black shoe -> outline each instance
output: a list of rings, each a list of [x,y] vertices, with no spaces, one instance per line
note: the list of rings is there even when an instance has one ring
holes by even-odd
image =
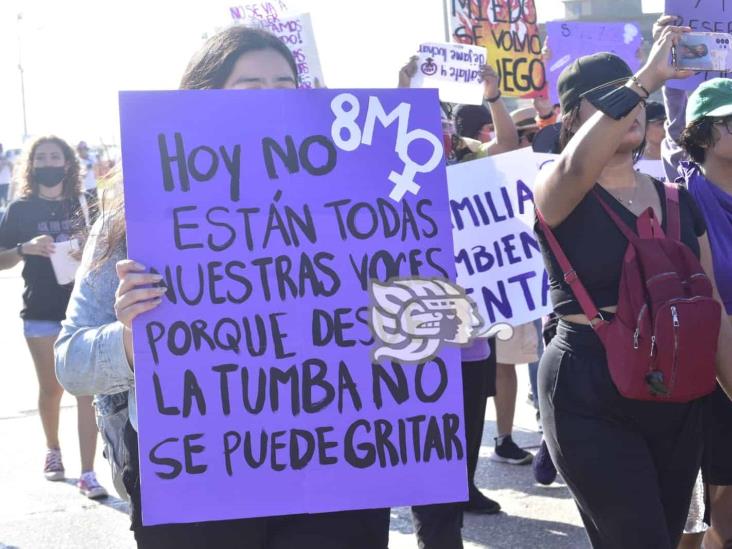
[[[491,515],[499,513],[501,509],[500,504],[484,495],[478,488],[473,485],[471,485],[469,489],[469,500],[465,505],[465,511],[470,513]]]
[[[491,460],[499,462],[517,465],[525,465],[531,463],[533,455],[517,446],[510,435],[505,436],[500,444],[498,442],[498,438],[495,438],[496,443],[494,452],[490,457]]]

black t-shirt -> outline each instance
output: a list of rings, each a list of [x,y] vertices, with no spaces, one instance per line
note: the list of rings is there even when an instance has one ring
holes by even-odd
[[[18,199],[10,203],[0,224],[0,247],[9,249],[40,235],[50,235],[56,243],[66,241],[75,237],[84,226],[84,219],[78,199],[68,199],[56,201],[47,200],[36,197]],[[25,319],[59,321],[64,319],[73,284],[62,286],[58,284],[49,258],[32,255],[27,255],[22,273],[25,283],[21,316]]]
[[[623,260],[628,241],[602,207],[594,193],[590,191],[561,224],[553,229],[556,238],[597,308],[617,305]],[[535,229],[542,251],[550,283],[550,295],[555,313],[559,315],[579,314],[583,312],[570,287],[564,280],[562,271],[537,222]],[[680,216],[681,220],[681,240],[699,257],[698,238],[706,232],[706,226],[695,202],[685,188],[679,187]],[[636,216],[599,185],[595,185],[603,198],[632,230],[636,232]],[[653,180],[661,199],[663,219],[662,228],[666,231],[666,201],[664,183]]]

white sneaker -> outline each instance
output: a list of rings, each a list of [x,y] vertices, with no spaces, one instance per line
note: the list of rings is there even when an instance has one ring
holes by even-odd
[[[52,481],[60,481],[65,479],[65,472],[61,457],[61,453],[59,449],[48,449],[47,451],[44,468],[44,475],[47,480]]]
[[[77,486],[82,494],[91,499],[97,499],[107,497],[108,493],[104,487],[99,484],[93,471],[91,472],[82,473],[81,477],[77,483]]]

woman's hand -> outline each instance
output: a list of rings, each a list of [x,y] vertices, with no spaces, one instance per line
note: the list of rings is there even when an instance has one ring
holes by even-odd
[[[481,72],[480,75],[484,84],[484,98],[489,99],[497,97],[500,91],[499,88],[500,81],[498,76],[494,69],[489,65],[487,64],[480,67]]]
[[[55,244],[53,238],[48,235],[40,235],[27,242],[22,244],[22,251],[23,255],[32,255],[46,257],[50,257],[55,251]]]
[[[672,65],[671,56],[672,48],[677,45],[682,35],[691,31],[690,27],[679,27],[667,25],[662,27],[659,37],[654,43],[646,63],[637,74],[638,79],[650,93],[660,88],[667,80],[675,78],[686,78],[694,75],[694,71],[686,70],[678,70]],[[657,24],[664,19],[660,18]]]
[[[166,287],[144,287],[161,282],[162,278],[160,274],[146,273],[146,268],[133,260],[123,260],[116,263],[116,269],[119,279],[119,284],[115,294],[115,301],[114,308],[117,319],[129,330],[131,329],[132,321],[141,314],[157,307],[162,301],[162,295],[166,292]]]
[[[407,64],[402,67],[399,73],[398,86],[400,88],[409,88],[411,85],[411,80],[417,72],[418,68],[417,63],[419,59],[418,55],[413,55],[410,59]]]
[[[663,30],[668,26],[675,25],[679,22],[680,18],[674,15],[662,15],[654,22],[652,30],[652,39],[654,43],[658,41],[661,36]]]
[[[534,108],[539,116],[545,118],[553,114],[554,106],[549,97],[535,97],[533,100],[533,104]]]

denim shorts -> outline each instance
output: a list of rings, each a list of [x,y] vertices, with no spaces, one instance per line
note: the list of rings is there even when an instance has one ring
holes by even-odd
[[[24,329],[24,334],[26,338],[57,337],[61,330],[61,322],[59,321],[36,320],[32,319],[23,319]]]

